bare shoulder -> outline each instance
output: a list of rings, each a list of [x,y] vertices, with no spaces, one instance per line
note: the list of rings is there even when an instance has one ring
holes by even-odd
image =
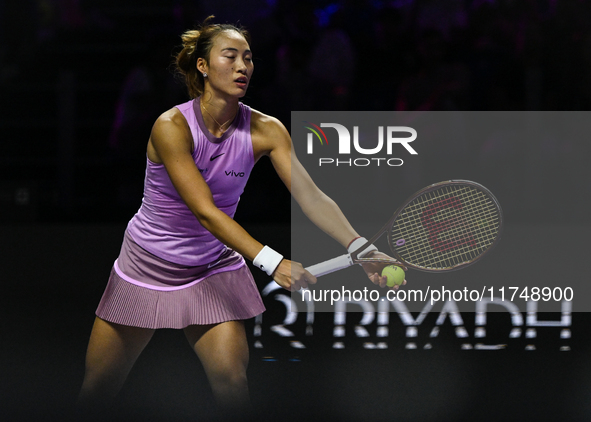
[[[185,118],[179,109],[175,107],[161,114],[154,123],[148,144],[147,153],[150,160],[160,164],[162,160],[160,156],[163,150],[183,150],[191,152],[193,143],[190,129]]]
[[[153,130],[159,132],[163,131],[166,132],[170,131],[177,132],[186,132],[191,133],[187,122],[184,116],[178,108],[173,107],[160,115],[157,119],[154,125]]]
[[[251,118],[251,133],[254,149],[255,147],[255,156],[268,155],[275,149],[279,147],[285,147],[289,148],[291,144],[291,138],[286,128],[277,118],[263,113],[257,110],[252,109]]]

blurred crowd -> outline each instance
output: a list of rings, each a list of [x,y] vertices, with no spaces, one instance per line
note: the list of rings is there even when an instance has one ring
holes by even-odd
[[[388,1],[354,0],[305,0],[211,1],[187,0],[165,1],[27,0],[16,6],[6,1],[0,2],[1,33],[0,44],[1,81],[5,83],[24,74],[43,56],[46,65],[60,67],[44,54],[49,51],[87,43],[90,50],[96,42],[110,43],[115,50],[123,45],[144,44],[122,66],[135,62],[123,84],[121,96],[129,96],[129,90],[165,89],[151,78],[164,77],[163,61],[169,58],[172,47],[179,44],[179,34],[193,27],[210,14],[215,14],[218,21],[242,24],[252,33],[256,70],[251,96],[271,109],[308,109],[519,110],[567,110],[588,108],[591,98],[591,25],[591,2],[580,0],[396,0]],[[138,72],[138,64],[144,64],[144,72]]]
[[[27,0],[14,4],[4,0],[0,2],[0,90],[55,80],[64,68],[75,73],[79,92],[92,91],[92,112],[80,106],[78,118],[89,112],[109,123],[95,129],[96,138],[87,149],[126,164],[115,178],[131,183],[119,182],[119,197],[123,203],[141,182],[145,144],[151,125],[160,112],[187,99],[187,94],[171,67],[173,53],[180,43],[179,35],[214,13],[216,21],[242,24],[251,32],[255,64],[255,73],[245,103],[276,116],[289,126],[290,110],[587,110],[591,104],[591,2],[580,0],[305,0],[301,1],[283,0],[173,0],[169,1],[81,0]]]

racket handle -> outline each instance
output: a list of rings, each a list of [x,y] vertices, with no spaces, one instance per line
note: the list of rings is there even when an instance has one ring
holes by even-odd
[[[314,265],[304,268],[308,271],[313,275],[317,277],[337,271],[348,267],[353,265],[353,262],[349,254],[346,254]]]

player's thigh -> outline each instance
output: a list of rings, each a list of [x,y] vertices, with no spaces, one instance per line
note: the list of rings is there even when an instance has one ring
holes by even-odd
[[[229,321],[218,324],[205,326],[195,325],[185,328],[185,334],[191,346],[197,354],[209,377],[216,374],[223,375],[234,374],[237,376],[245,376],[246,369],[248,365],[249,355],[248,343],[243,321]]]
[[[86,358],[87,371],[106,371],[129,370],[141,352],[149,342],[156,330],[122,325],[109,322],[96,317],[92,330],[89,342]]]

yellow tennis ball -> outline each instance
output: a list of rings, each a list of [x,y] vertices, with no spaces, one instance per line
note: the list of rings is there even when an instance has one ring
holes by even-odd
[[[397,285],[401,285],[405,279],[405,272],[400,267],[393,265],[385,267],[382,271],[382,276],[387,276],[387,286],[392,288],[395,284]]]

